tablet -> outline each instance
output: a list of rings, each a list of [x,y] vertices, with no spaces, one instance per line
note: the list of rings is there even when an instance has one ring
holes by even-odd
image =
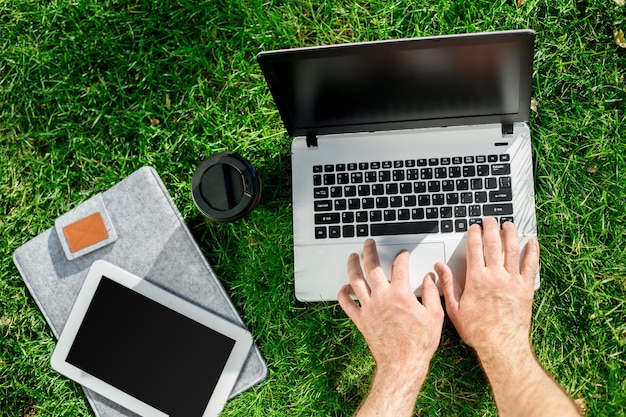
[[[142,279],[105,261],[96,261],[90,269],[51,358],[51,366],[60,373],[136,413],[145,416],[216,416],[222,409],[236,381],[252,345],[252,338],[248,331]]]

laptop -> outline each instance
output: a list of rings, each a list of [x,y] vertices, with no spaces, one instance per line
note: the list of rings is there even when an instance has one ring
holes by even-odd
[[[486,216],[495,216],[500,222],[511,221],[518,227],[522,248],[537,234],[529,121],[534,35],[530,29],[300,48],[261,52],[257,58],[292,143],[293,236],[294,240],[295,294],[299,301],[334,301],[341,287],[348,283],[347,260],[350,252],[362,253],[363,242],[370,237],[376,240],[382,267],[389,278],[393,258],[402,249],[409,250],[411,283],[416,295],[420,296],[423,279],[437,261],[446,262],[463,286],[466,264],[465,250],[468,227]],[[537,273],[535,288],[540,285]]]

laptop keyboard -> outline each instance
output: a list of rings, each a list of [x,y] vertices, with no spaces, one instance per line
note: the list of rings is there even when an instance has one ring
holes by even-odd
[[[512,190],[509,154],[385,161],[353,162],[330,165],[317,165],[313,167],[314,216],[316,239],[323,239],[412,234],[464,232],[474,223],[482,223],[482,216],[494,216],[502,223],[513,220]]]

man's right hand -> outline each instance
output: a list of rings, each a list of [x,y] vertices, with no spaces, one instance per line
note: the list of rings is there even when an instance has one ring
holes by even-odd
[[[471,226],[468,233],[467,246],[467,270],[464,288],[460,288],[458,281],[453,278],[450,268],[441,262],[434,266],[440,278],[446,304],[447,313],[460,335],[466,343],[475,348],[479,356],[487,354],[494,349],[502,348],[505,343],[518,348],[529,346],[529,338],[535,275],[538,267],[539,251],[536,239],[532,239],[528,242],[525,256],[520,265],[520,247],[517,229],[511,222],[504,222],[501,232],[497,219],[489,217],[483,220],[483,229],[478,225]]]
[[[539,251],[536,239],[532,239],[528,242],[525,255],[520,264],[520,245],[516,227],[510,222],[503,223],[502,232],[495,218],[484,218],[482,230],[477,224],[469,228],[467,244],[467,270],[464,288],[460,287],[447,266],[441,263],[436,264],[435,268],[439,276],[445,298],[447,313],[463,340],[475,349],[483,368],[492,387],[499,414],[504,417],[515,416],[525,417],[580,416],[579,412],[571,399],[545,371],[535,358],[529,341],[534,289],[534,280],[538,265]]]

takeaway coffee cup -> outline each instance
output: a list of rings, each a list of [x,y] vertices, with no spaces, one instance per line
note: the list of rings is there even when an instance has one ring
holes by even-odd
[[[261,183],[255,167],[241,156],[228,152],[224,152],[210,156],[201,162],[194,174],[192,180],[192,195],[195,204],[204,216],[216,222],[229,222],[241,219],[254,209],[260,200],[261,194]]]

